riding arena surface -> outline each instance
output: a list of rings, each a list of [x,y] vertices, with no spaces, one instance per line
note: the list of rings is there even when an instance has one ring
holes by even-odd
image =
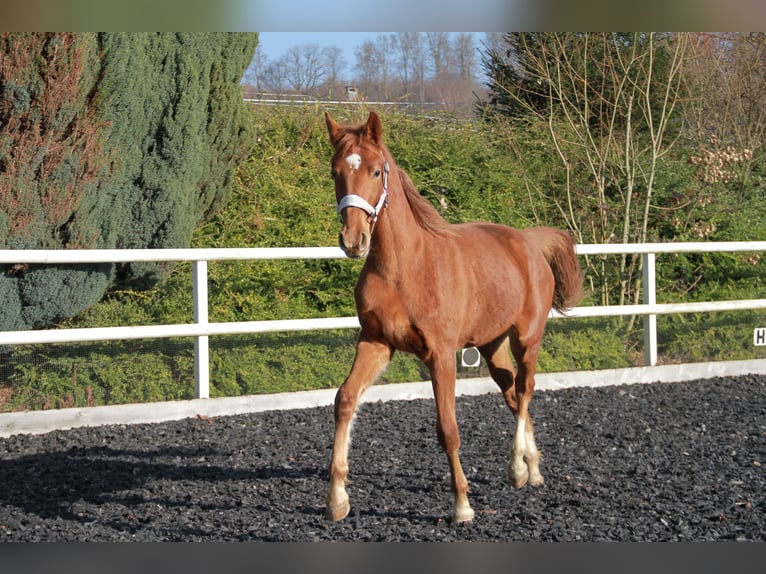
[[[166,423],[93,427],[0,438],[0,541],[701,541],[763,541],[766,537],[766,482],[762,466],[766,459],[766,375],[751,375],[684,382],[572,388],[537,392],[532,402],[545,484],[516,490],[509,485],[507,468],[514,424],[500,393],[458,397],[457,410],[462,440],[461,454],[476,515],[474,521],[456,525],[450,520],[452,502],[447,461],[433,431],[436,414],[433,399],[364,403],[358,411],[352,435],[350,481],[351,513],[337,524],[323,519],[333,430],[332,406],[212,418],[201,417]]]

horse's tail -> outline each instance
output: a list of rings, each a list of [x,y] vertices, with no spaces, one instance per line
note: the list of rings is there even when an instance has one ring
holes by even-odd
[[[564,313],[574,307],[581,299],[583,295],[583,275],[575,251],[575,246],[573,238],[568,232],[558,229],[543,227],[535,227],[524,231],[532,237],[532,241],[540,248],[553,272],[555,283],[552,306],[557,312]]]

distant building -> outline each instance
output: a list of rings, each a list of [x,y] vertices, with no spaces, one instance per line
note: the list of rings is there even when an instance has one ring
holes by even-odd
[[[358,96],[358,91],[356,87],[354,86],[345,86],[345,90],[347,99],[349,101],[356,101]]]

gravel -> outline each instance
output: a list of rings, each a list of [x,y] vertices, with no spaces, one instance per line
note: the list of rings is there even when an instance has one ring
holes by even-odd
[[[328,523],[322,518],[333,425],[330,407],[151,424],[93,427],[0,439],[0,541],[319,541],[763,541],[766,537],[766,483],[762,466],[766,461],[766,376],[754,375],[685,382],[582,388],[537,392],[532,405],[545,485],[514,490],[507,482],[508,455],[513,431],[512,418],[498,393],[458,398],[462,462],[471,487],[470,499],[477,516],[471,524],[451,524],[452,498],[446,459],[434,436],[435,409],[432,399],[362,404],[355,421],[351,451],[351,514],[341,523]]]

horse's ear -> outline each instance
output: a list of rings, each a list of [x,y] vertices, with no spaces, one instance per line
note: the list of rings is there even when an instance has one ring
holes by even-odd
[[[340,129],[340,125],[332,119],[328,112],[325,112],[325,118],[328,131],[331,142],[335,142],[337,138]]]
[[[368,118],[366,126],[367,133],[370,138],[376,145],[380,145],[382,142],[382,128],[381,121],[378,115],[373,111],[371,111]]]

